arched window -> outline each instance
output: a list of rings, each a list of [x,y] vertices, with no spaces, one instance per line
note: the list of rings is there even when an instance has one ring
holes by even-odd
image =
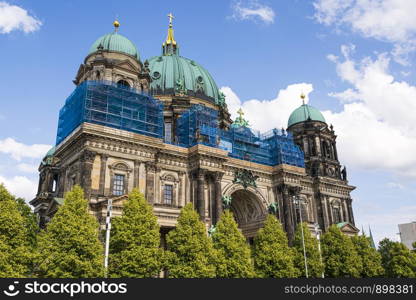
[[[127,81],[123,80],[119,80],[117,83],[118,86],[120,87],[129,88],[130,86],[130,85]]]
[[[334,224],[338,224],[338,223],[342,222],[341,211],[340,207],[338,206],[333,206],[332,209],[333,218],[333,222]]]
[[[96,79],[97,81],[100,80],[101,74],[100,75],[100,71],[97,70],[96,73]]]

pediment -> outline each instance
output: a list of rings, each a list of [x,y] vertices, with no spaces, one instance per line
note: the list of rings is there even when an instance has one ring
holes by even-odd
[[[337,225],[344,234],[350,235],[354,235],[358,234],[359,230],[359,229],[350,223],[348,222],[344,222],[342,223],[338,223]]]
[[[115,64],[116,67],[117,65],[117,67],[138,72],[138,70],[136,66],[128,60],[127,59],[122,61],[121,61]]]

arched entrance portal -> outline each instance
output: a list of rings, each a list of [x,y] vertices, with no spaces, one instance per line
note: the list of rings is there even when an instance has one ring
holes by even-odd
[[[258,230],[263,227],[264,222],[267,213],[260,200],[252,191],[246,190],[241,189],[236,191],[231,194],[232,198],[231,206],[231,210],[233,214],[235,219],[243,233],[245,237],[251,240],[257,233]]]

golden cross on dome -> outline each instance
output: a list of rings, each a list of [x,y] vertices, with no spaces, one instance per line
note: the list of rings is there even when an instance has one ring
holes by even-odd
[[[236,112],[239,114],[240,119],[242,119],[242,117],[244,114],[244,113],[241,108]]]
[[[173,13],[169,13],[168,15],[169,21],[169,26],[172,27],[172,22],[174,18],[175,17],[171,14]]]

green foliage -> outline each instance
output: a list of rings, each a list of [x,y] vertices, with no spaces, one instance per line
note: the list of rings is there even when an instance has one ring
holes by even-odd
[[[325,276],[333,278],[340,277],[360,277],[362,270],[362,263],[360,258],[358,255],[351,238],[342,233],[340,229],[336,225],[332,225],[325,234],[323,234],[321,242],[322,250],[322,254],[325,266]]]
[[[259,230],[257,237],[255,237],[254,242],[253,251],[254,265],[257,276],[264,278],[272,278],[295,277],[299,276],[299,272],[294,265],[294,250],[289,247],[287,237],[279,221],[272,215],[268,215],[263,228]]]
[[[306,223],[302,223],[303,229],[306,254],[308,270],[308,277],[321,277],[324,270],[324,267],[321,261],[321,257],[319,251],[318,244],[318,240],[314,237],[312,235]],[[300,272],[302,277],[306,277],[305,268],[305,264],[302,239],[301,224],[298,224],[295,233],[293,245],[296,253],[295,256],[295,265]]]
[[[216,273],[215,264],[216,260],[216,254],[211,240],[207,235],[205,225],[199,220],[199,216],[194,209],[192,203],[188,203],[181,211],[176,228],[169,232],[167,236],[167,245],[169,250],[168,255],[168,267],[169,277],[176,278],[210,278],[215,277]]]
[[[103,274],[103,246],[99,240],[99,225],[95,217],[90,214],[88,210],[88,201],[84,199],[84,194],[81,187],[75,186],[72,191],[67,193],[65,196],[64,204],[58,210],[45,230],[40,233],[38,241],[38,252],[37,269],[39,277],[64,278],[82,278],[101,277]]]
[[[214,247],[217,251],[218,258],[216,266],[217,272],[217,277],[224,278],[249,278],[254,277],[254,272],[249,245],[248,244],[243,234],[239,231],[238,226],[233,217],[232,213],[227,209],[222,215],[216,226],[216,229],[212,236]]]
[[[154,277],[158,276],[162,269],[163,265],[163,251],[160,247],[160,229],[157,222],[157,218],[153,213],[153,208],[147,202],[142,193],[135,189],[130,194],[128,199],[123,205],[123,216],[112,219],[112,226],[110,242],[109,271],[110,277],[118,277],[139,278]]]
[[[32,256],[30,249],[30,238],[25,227],[25,221],[19,211],[18,205],[14,198],[1,183],[0,185],[0,277],[25,277],[29,275],[30,271],[30,265]]]
[[[32,248],[36,248],[37,239],[37,235],[39,231],[39,229],[37,217],[33,212],[30,207],[26,204],[25,200],[21,198],[20,198],[15,199],[16,203],[17,203],[17,207],[24,220],[24,226],[27,231],[27,235],[29,244]]]
[[[416,254],[412,252],[403,244],[398,242],[394,242],[386,238],[381,241],[379,245],[379,251],[381,255],[382,260],[382,264],[385,270],[385,276],[392,278],[412,278],[416,277]]]
[[[351,238],[358,255],[361,260],[362,265],[362,269],[360,277],[378,277],[383,276],[384,270],[381,264],[381,255],[377,252],[378,251],[371,246],[371,242],[369,237],[363,236],[354,236]]]

